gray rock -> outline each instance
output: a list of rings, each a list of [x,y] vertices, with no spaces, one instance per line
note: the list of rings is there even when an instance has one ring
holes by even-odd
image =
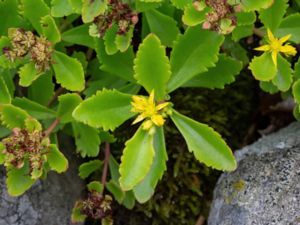
[[[264,137],[255,143],[236,152],[236,156],[238,163],[238,169],[233,172],[223,174],[219,180],[214,193],[214,197],[208,221],[208,225],[293,225],[300,224],[300,127],[300,123],[294,123],[276,133]]]
[[[79,160],[75,154],[74,147],[69,145],[69,147],[65,138],[61,149],[69,160],[69,168],[67,172],[62,174],[58,174],[54,172],[49,172],[46,180],[36,182],[34,186],[23,195],[17,198],[9,196],[6,189],[5,178],[5,173],[3,168],[1,168],[0,173],[0,225],[67,225],[72,224],[70,219],[71,215],[71,212],[76,200],[81,199],[81,193],[84,189],[84,182],[79,178],[78,173]]]

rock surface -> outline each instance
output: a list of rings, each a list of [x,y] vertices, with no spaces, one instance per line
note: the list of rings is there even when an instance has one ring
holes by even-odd
[[[292,124],[276,133],[264,137],[255,143],[240,150],[235,153],[238,163],[238,169],[231,173],[227,173],[222,175],[219,180],[214,193],[214,198],[209,216],[208,225],[295,225],[300,224],[300,123],[292,123]]]
[[[5,181],[5,173],[3,168],[1,168],[0,173],[0,225],[67,225],[72,224],[70,220],[71,212],[76,200],[80,199],[82,190],[84,190],[84,184],[78,176],[78,171],[79,161],[75,155],[73,146],[66,146],[66,140],[65,145],[60,147],[61,149],[69,160],[69,168],[67,172],[63,174],[58,174],[54,172],[49,172],[46,180],[36,182],[36,184],[23,195],[17,198],[11,197],[7,193]]]

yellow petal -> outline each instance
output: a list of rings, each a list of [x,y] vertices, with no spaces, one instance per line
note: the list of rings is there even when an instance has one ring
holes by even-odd
[[[163,103],[162,103],[156,106],[156,110],[159,111],[164,108],[168,105],[169,105],[169,102],[165,102]]]
[[[165,121],[163,117],[161,115],[155,114],[157,115],[153,115],[151,118],[152,122],[156,125],[158,126],[162,126],[163,125]]]
[[[273,42],[277,40],[272,33],[270,29],[267,30],[268,38],[271,42]]]
[[[269,51],[271,49],[270,45],[265,45],[258,47],[253,50],[262,51]]]
[[[153,122],[150,120],[148,120],[144,122],[143,125],[142,124],[144,130],[148,130],[153,126]]]
[[[154,99],[155,95],[154,90],[152,90],[149,97],[148,102],[148,104],[153,104],[154,103]]]
[[[297,52],[295,47],[292,46],[287,44],[288,45],[283,46],[280,48],[280,52],[284,53],[286,55],[292,55],[292,56],[296,55]]]
[[[271,54],[273,62],[274,62],[275,67],[277,67],[277,53],[278,55],[277,51],[272,51],[272,54]]]
[[[141,114],[141,115],[138,116],[132,123],[132,125],[140,122],[145,119],[145,116]]]
[[[282,44],[288,40],[289,38],[290,40],[291,34],[290,34],[288,35],[287,35],[279,39],[280,43]]]

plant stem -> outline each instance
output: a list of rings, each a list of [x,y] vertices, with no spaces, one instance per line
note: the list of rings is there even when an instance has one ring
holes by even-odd
[[[265,33],[259,29],[255,27],[253,29],[253,33],[259,37],[263,38],[265,35]]]
[[[47,129],[47,130],[44,131],[45,138],[46,136],[47,138],[58,125],[60,123],[60,119],[58,118],[56,118],[52,123]]]
[[[58,96],[64,92],[66,90],[62,87],[59,87],[56,91],[54,95],[50,100],[47,105],[48,107],[52,105],[58,97]]]
[[[110,153],[110,145],[107,141],[105,144],[105,155],[103,168],[101,182],[103,186],[103,188],[101,192],[101,195],[103,195],[104,189],[106,182],[107,174],[108,170],[108,166]]]
[[[200,215],[195,225],[203,225],[205,221],[205,217],[202,215]]]

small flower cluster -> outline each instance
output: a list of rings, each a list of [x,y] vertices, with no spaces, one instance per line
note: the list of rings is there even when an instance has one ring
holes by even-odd
[[[14,61],[18,58],[22,58],[29,55],[30,59],[35,63],[35,66],[38,71],[44,71],[49,69],[51,61],[52,52],[53,52],[52,44],[45,37],[41,37],[35,36],[31,31],[27,31],[17,28],[19,29],[11,29],[9,36],[10,38],[12,47],[7,47],[3,48],[3,52],[9,60]]]
[[[211,8],[211,11],[206,14],[206,20],[203,24],[203,28],[219,32],[220,33],[227,34],[231,32],[232,32],[236,25],[236,17],[234,16],[235,8],[226,1],[228,0],[205,0],[205,2],[201,2],[201,0],[199,1],[194,2],[194,5],[197,10],[201,11],[204,9],[203,5],[205,5]],[[202,7],[198,7],[201,6],[202,4]]]
[[[81,211],[80,209],[81,214],[93,219],[102,219],[106,218],[111,217],[112,211],[111,207],[112,201],[112,200],[111,196],[107,195],[103,196],[99,193],[95,191],[88,193],[88,198],[78,203],[79,207],[80,205]]]
[[[106,31],[115,24],[118,26],[118,30],[117,34],[122,35],[126,34],[129,31],[130,27],[135,25],[138,21],[138,17],[137,13],[132,10],[129,6],[128,4],[123,3],[118,0],[109,0],[109,3],[108,8],[104,14],[99,16],[94,19],[94,25],[96,25],[97,32],[99,37],[103,37]]]
[[[47,149],[46,145],[43,141],[43,135],[41,131],[36,131],[30,132],[25,129],[14,128],[11,136],[2,140],[2,144],[4,145],[4,149],[1,153],[5,155],[4,164],[7,168],[8,167],[12,166],[19,169],[23,167],[28,159],[29,164],[30,172],[32,179],[36,179],[42,175],[42,169],[43,165],[46,160],[46,153],[45,149]]]
[[[135,112],[139,113],[138,117],[134,120],[133,124],[135,124],[142,121],[142,120],[146,119],[146,120],[143,124],[143,129],[146,130],[150,130],[154,125],[159,126],[163,126],[164,122],[165,124],[165,119],[164,119],[167,115],[166,111],[169,104],[169,102],[165,102],[157,104],[156,103],[154,99],[154,91],[152,91],[149,97],[139,96],[133,96],[132,99],[133,101],[131,102],[132,108],[131,112]]]

